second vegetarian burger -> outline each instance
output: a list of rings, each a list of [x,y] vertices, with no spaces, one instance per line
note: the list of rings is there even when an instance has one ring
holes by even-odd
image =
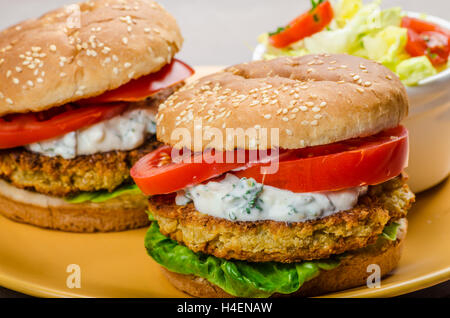
[[[174,57],[181,47],[183,40],[176,20],[155,1],[133,0],[97,0],[77,4],[55,10],[37,19],[28,20],[2,31],[0,37],[0,213],[14,220],[47,228],[78,232],[117,231],[141,227],[148,224],[146,198],[132,182],[129,171],[134,162],[157,147],[155,117],[159,103],[171,94],[192,73],[192,69]]]
[[[131,171],[132,178],[145,194],[152,195],[149,200],[150,217],[154,220],[145,238],[148,254],[163,267],[165,274],[173,285],[193,296],[206,297],[266,297],[278,294],[315,295],[365,284],[372,266],[379,266],[379,276],[384,276],[398,265],[405,236],[407,224],[405,217],[415,197],[406,184],[402,171],[407,164],[408,150],[408,133],[399,123],[408,113],[408,101],[405,89],[396,75],[378,63],[353,56],[324,54],[240,64],[203,78],[182,88],[160,105],[157,117],[157,137],[166,145],[137,161]],[[242,138],[230,137],[230,128],[261,131],[265,128],[278,130],[278,136],[269,134],[246,135]],[[270,149],[270,155],[259,154],[251,159],[252,151]],[[279,166],[269,174],[265,169],[277,160]],[[224,161],[225,157],[237,159],[244,149],[245,160]]]

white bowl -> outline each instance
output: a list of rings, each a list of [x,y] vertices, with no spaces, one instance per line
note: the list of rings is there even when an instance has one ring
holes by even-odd
[[[408,184],[414,192],[418,192],[423,191],[437,184],[446,178],[450,172],[450,68],[439,73],[420,81],[417,86],[407,86],[406,88],[410,103],[409,115],[402,123],[409,129],[410,143],[409,165],[406,171],[409,176]],[[450,29],[450,22],[443,19],[431,16],[424,17],[420,14],[412,12],[405,12],[409,16],[424,19]],[[258,60],[262,59],[265,52],[265,46],[260,44],[255,49],[253,53],[253,60]]]
[[[419,192],[427,189],[437,184],[446,178],[450,172],[450,67],[444,71],[420,81],[418,85],[406,87],[410,103],[409,116],[404,120],[403,124],[408,128],[410,136],[410,150],[409,165],[406,171],[410,178],[408,183],[414,192]],[[443,19],[431,16],[427,16],[425,19],[448,29],[450,29],[450,23]],[[424,19],[418,14],[413,12],[407,12],[408,16]]]

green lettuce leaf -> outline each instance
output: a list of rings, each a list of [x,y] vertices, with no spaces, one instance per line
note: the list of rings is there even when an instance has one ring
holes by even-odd
[[[213,256],[200,253],[195,253],[188,248],[161,234],[157,222],[153,222],[145,237],[145,246],[149,255],[157,262],[169,270],[178,273],[188,275],[195,275],[206,279],[213,284],[218,286],[228,293],[238,297],[268,297],[275,293],[289,294],[295,292],[307,281],[319,275],[320,270],[331,270],[339,265],[339,259],[331,259],[287,264],[272,262],[253,263],[242,261],[221,259]]]
[[[382,232],[381,237],[387,239],[391,241],[395,241],[397,238],[397,231],[400,225],[399,223],[393,222],[388,225],[386,225]]]
[[[133,184],[131,185],[125,185],[121,186],[112,192],[105,191],[89,192],[84,192],[74,196],[65,198],[64,199],[66,202],[74,204],[87,202],[98,203],[104,202],[126,194],[129,195],[138,195],[143,193],[140,190],[137,185]]]

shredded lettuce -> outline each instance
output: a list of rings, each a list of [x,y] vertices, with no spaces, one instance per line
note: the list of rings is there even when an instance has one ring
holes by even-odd
[[[362,40],[363,44],[363,48],[357,52],[359,56],[378,61],[395,72],[396,66],[404,57],[404,50],[407,40],[407,29],[395,26],[389,26],[374,35],[365,36]]]
[[[195,253],[185,246],[181,245],[161,234],[157,222],[153,222],[148,231],[145,238],[145,246],[149,255],[158,263],[173,272],[188,275],[195,275],[206,279],[213,284],[218,286],[228,293],[238,297],[268,297],[275,293],[289,294],[298,290],[305,282],[314,278],[323,270],[330,270],[339,266],[339,259],[331,258],[326,260],[308,261],[287,264],[274,262],[267,262],[255,263],[233,260],[227,260],[200,253]]]
[[[105,191],[89,192],[84,192],[74,196],[68,197],[64,199],[66,202],[74,204],[87,202],[98,203],[104,202],[126,194],[129,195],[138,195],[142,193],[135,183],[131,185],[124,185],[118,188],[112,192]]]
[[[335,16],[328,28],[292,44],[288,47],[282,49],[274,48],[268,41],[268,34],[263,34],[257,40],[267,48],[263,58],[270,59],[281,56],[299,56],[317,53],[346,53],[377,61],[389,68],[399,76],[405,85],[415,85],[420,81],[436,73],[435,69],[425,56],[418,58],[410,58],[405,49],[407,41],[407,30],[401,27],[401,21],[402,15],[401,8],[397,7],[381,10],[380,5],[381,1],[377,0],[371,3],[363,4],[361,0],[341,0],[332,2]]]
[[[436,69],[434,68],[429,60],[426,56],[416,57],[407,59],[403,61],[396,66],[396,72],[399,76],[403,83],[410,86],[415,85],[421,80],[437,73]]]

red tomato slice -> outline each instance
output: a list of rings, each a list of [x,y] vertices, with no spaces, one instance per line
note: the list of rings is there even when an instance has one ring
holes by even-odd
[[[116,103],[112,104],[104,104],[95,106],[83,107],[72,105],[67,105],[43,112],[37,113],[32,113],[8,115],[0,119],[0,149],[12,148],[25,145],[36,142],[53,138],[81,128],[89,126],[116,116],[124,112],[128,106],[126,103]]]
[[[330,23],[333,18],[333,10],[331,4],[327,1],[321,3],[311,10],[299,16],[292,21],[280,32],[270,36],[269,39],[270,44],[278,48],[283,48],[306,37],[321,31]]]
[[[135,79],[124,85],[116,89],[107,92],[99,96],[79,101],[84,104],[89,104],[106,103],[120,101],[133,102],[142,100],[154,94],[163,89],[176,85],[194,74],[194,70],[182,61],[174,59],[171,63],[163,67],[160,71]]]
[[[283,150],[278,154],[270,154],[253,162],[239,163],[208,163],[208,155],[197,154],[192,158],[191,163],[174,163],[171,157],[171,147],[165,146],[142,158],[131,170],[131,176],[144,193],[148,195],[166,194],[178,191],[190,185],[195,185],[228,172],[232,173],[239,177],[250,177],[261,183],[296,192],[328,191],[363,185],[371,185],[380,183],[399,175],[406,165],[408,154],[408,133],[404,127],[400,126],[373,136],[353,139],[328,145],[292,150]],[[268,158],[279,161],[279,170],[274,174],[261,174],[261,168],[270,165],[266,162]],[[222,159],[230,152],[221,153]],[[240,168],[247,169],[235,171]]]
[[[435,65],[439,65],[443,64],[447,62],[450,51],[450,46],[449,44],[450,38],[446,36],[441,33],[432,31],[424,31],[420,35],[427,45],[426,54],[434,66]]]
[[[418,19],[408,17],[404,17],[402,20],[402,27],[408,28],[408,40],[405,49],[413,57],[426,55],[435,66],[441,65],[447,62],[450,51],[450,31],[449,31],[434,24]]]
[[[198,184],[221,175],[226,172],[255,164],[260,161],[264,161],[264,157],[254,161],[250,161],[251,156],[249,151],[244,151],[242,160],[238,160],[238,156],[235,151],[215,153],[214,151],[210,152],[198,153],[183,158],[191,160],[182,160],[181,156],[177,161],[172,158],[172,148],[168,146],[163,146],[140,159],[131,169],[130,174],[135,182],[144,193],[148,195],[166,194],[178,191],[190,185]],[[220,156],[223,163],[213,163],[215,158]],[[270,153],[266,156],[273,158],[279,155]],[[232,163],[228,163],[227,156],[233,157]],[[253,155],[258,156],[257,151]]]
[[[427,31],[433,31],[441,33],[449,37],[450,37],[450,30],[448,30],[433,23],[428,22],[423,20],[411,17],[405,16],[404,18],[403,16],[401,23],[401,27],[413,30],[418,33],[421,33]]]
[[[258,182],[294,192],[311,192],[336,190],[363,185],[372,185],[381,183],[400,174],[407,164],[408,156],[408,134],[406,128],[399,126],[399,127],[385,131],[375,136],[350,140],[331,145],[302,149],[297,152],[297,158],[280,162],[278,173],[262,175],[259,168],[254,166],[242,171],[234,172],[239,177],[253,178]]]
[[[427,46],[424,40],[420,36],[417,32],[411,29],[408,29],[407,32],[408,40],[405,48],[409,55],[410,55],[414,57],[425,55],[426,50]]]

